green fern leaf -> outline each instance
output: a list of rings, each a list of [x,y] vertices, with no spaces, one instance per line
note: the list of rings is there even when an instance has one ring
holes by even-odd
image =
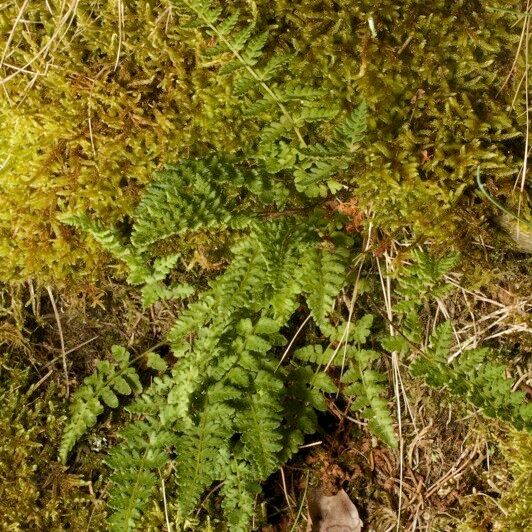
[[[349,149],[353,146],[352,145],[361,141],[365,135],[367,124],[367,106],[365,102],[361,102],[358,107],[353,110],[344,120],[339,123],[335,130],[336,141],[342,144]]]
[[[232,426],[232,420],[234,416],[234,409],[223,403],[209,404],[203,411],[196,425],[189,427],[179,439],[176,444],[176,477],[180,492],[179,503],[183,514],[188,515],[194,508],[203,492],[213,481],[222,476],[220,469],[220,454],[227,452],[229,439],[233,433]]]
[[[167,449],[175,443],[175,435],[171,432],[162,430],[158,423],[154,424],[148,424],[144,422],[129,423],[120,434],[123,443],[113,448],[106,462],[114,471],[110,478],[112,484],[109,494],[109,507],[114,510],[108,520],[109,530],[119,532],[135,530],[144,510],[148,507],[158,482],[157,470],[165,465],[168,459]]]
[[[322,247],[314,247],[305,252],[300,262],[302,270],[302,288],[306,295],[307,304],[314,319],[319,326],[327,326],[326,318],[332,309],[333,303],[345,281],[346,269],[350,255],[348,250],[344,247],[339,246],[333,250],[328,250]]]
[[[70,419],[64,430],[59,450],[59,457],[62,463],[66,463],[68,455],[76,443],[96,422],[97,418],[104,410],[103,402],[108,406],[115,409],[118,405],[118,399],[116,394],[127,395],[131,394],[132,388],[137,392],[142,389],[138,376],[134,368],[130,366],[129,354],[122,346],[112,346],[113,361],[102,361],[97,364],[95,373],[85,379],[83,385],[79,387],[73,395],[70,407]]]
[[[235,458],[227,457],[226,461],[227,465],[224,474],[225,481],[221,489],[221,493],[223,497],[222,506],[225,518],[232,532],[247,532],[249,529],[249,525],[254,512],[254,504],[256,495],[260,492],[260,485],[255,481],[250,473],[249,465],[246,461]]]
[[[387,381],[386,376],[370,368],[376,359],[380,358],[379,353],[369,350],[354,349],[349,352],[353,362],[350,368],[342,377],[342,382],[349,385],[342,391],[346,396],[355,398],[350,408],[367,420],[370,430],[383,441],[394,448],[397,444],[392,420],[387,403],[383,397],[386,392],[385,384]]]

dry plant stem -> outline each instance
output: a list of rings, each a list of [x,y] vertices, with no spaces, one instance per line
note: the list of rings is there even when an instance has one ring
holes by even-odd
[[[0,59],[0,67],[1,69],[4,65],[7,54],[15,33],[17,26],[21,20],[24,13],[29,2],[29,0],[25,0],[19,11],[15,20],[12,28],[8,36],[2,55]]]
[[[344,347],[340,372],[342,376],[344,372],[348,343],[350,327],[354,311],[354,308],[358,292],[359,280],[363,264],[363,257],[359,256],[360,263],[351,299],[349,305],[349,312],[346,326],[339,343],[330,358],[324,370],[327,371],[332,363],[343,343]],[[336,395],[339,396],[339,390]]]
[[[90,343],[100,337],[97,335],[88,340],[76,346],[65,351],[64,355],[68,355],[73,352]],[[62,354],[61,356],[57,357],[54,358],[43,366],[43,368],[45,368],[51,365],[61,358],[62,358]]]
[[[453,466],[439,479],[427,489],[424,497],[428,499],[432,495],[443,485],[461,476],[473,459],[478,453],[478,442],[475,442],[474,448],[464,450]]]
[[[299,519],[301,516],[303,508],[307,498],[307,493],[309,482],[309,473],[307,470],[306,482],[304,492],[302,497],[301,502],[298,508],[298,511],[296,515],[292,526],[290,530],[290,532],[295,532]]]
[[[299,327],[296,331],[287,347],[284,352],[276,368],[275,367],[275,372],[277,371],[290,351],[290,350],[293,345],[306,324],[309,320],[310,320],[311,316],[310,313],[307,317]]]
[[[115,72],[118,67],[120,59],[121,50],[123,37],[124,19],[124,5],[122,0],[117,0],[118,22],[118,39],[117,54],[115,63],[114,68]]]
[[[2,79],[0,79],[0,84],[4,85],[21,72],[23,72],[35,62],[38,58],[46,56],[54,43],[57,39],[57,46],[62,41],[69,29],[74,19],[79,2],[79,0],[74,0],[68,7],[67,11],[61,18],[52,35],[46,45],[41,48],[23,67],[17,67],[13,65],[11,68],[16,70]],[[39,75],[43,75],[44,73],[34,72],[34,80],[30,82],[29,86],[31,86],[33,82]],[[5,62],[0,64],[0,66],[8,66]],[[47,64],[44,71],[48,71],[49,64]],[[66,28],[61,35],[64,25]]]
[[[288,493],[285,476],[284,472],[284,468],[281,468],[280,470],[282,482],[284,496],[288,506],[289,511],[293,516],[293,511],[292,506],[290,501],[290,497]]]
[[[198,505],[198,509],[196,513],[196,517],[197,519],[199,515],[206,502],[210,497],[211,495],[217,491],[224,485],[225,481],[223,481],[213,487],[207,494],[204,498],[202,502]]]
[[[515,71],[520,52],[521,51],[525,36],[526,22],[526,16],[524,22],[523,20],[523,25],[518,46],[517,50],[514,56],[514,60],[510,69],[496,96],[498,97],[504,88],[508,83],[510,79]],[[528,10],[528,5],[527,8]]]
[[[166,524],[167,528],[167,532],[172,532],[172,528],[170,523],[168,511],[166,494],[165,485],[164,479],[160,471],[159,472],[161,480],[161,487],[163,499],[164,511]]]
[[[27,393],[28,397],[30,395],[36,390],[52,375],[53,371],[54,370],[50,369],[47,374],[42,377],[37,383],[32,384]]]
[[[399,438],[399,490],[397,516],[396,530],[400,531],[403,492],[404,460],[404,442],[402,432],[402,417],[401,400],[398,376],[399,370],[399,363],[396,351],[391,354],[392,358],[394,391],[397,407],[397,414]],[[395,330],[393,326],[393,311],[391,303],[391,279],[389,275],[386,276],[386,283],[384,279],[379,260],[377,260],[377,265],[388,319],[390,335],[395,336]],[[385,261],[387,272],[390,266],[390,257],[385,253]]]
[[[33,313],[36,320],[39,321],[40,316],[39,315],[39,307],[34,288],[32,280],[28,280],[28,285],[30,293],[30,300]]]
[[[66,351],[64,341],[63,331],[59,314],[53,293],[50,287],[47,287],[47,290],[52,306],[57,324],[59,334],[62,356],[63,368],[65,380],[66,390],[66,398],[68,398],[70,393],[69,387],[69,383],[68,370],[66,358]]]

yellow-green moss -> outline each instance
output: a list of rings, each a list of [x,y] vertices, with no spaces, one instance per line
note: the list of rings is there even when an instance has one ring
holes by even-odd
[[[44,75],[19,73],[5,84],[4,98],[0,102],[0,191],[0,278],[83,279],[100,275],[105,260],[90,242],[81,243],[75,234],[56,220],[63,210],[90,212],[111,224],[129,212],[156,168],[166,161],[216,148],[231,151],[247,147],[253,135],[253,123],[241,128],[241,113],[215,66],[200,64],[196,51],[211,46],[213,42],[196,30],[183,27],[178,8],[171,0],[96,3],[81,0],[66,34],[25,69]],[[269,27],[271,34],[267,53],[282,49],[298,53],[290,76],[327,87],[343,107],[351,107],[363,96],[371,109],[370,128],[363,161],[348,176],[361,206],[372,208],[375,224],[390,234],[403,228],[442,240],[477,229],[483,206],[470,207],[475,195],[474,171],[479,163],[500,190],[510,190],[523,153],[523,114],[519,97],[514,111],[510,107],[518,80],[512,80],[499,94],[517,48],[520,30],[512,14],[489,10],[480,1],[426,2],[304,0],[300,2],[245,0],[224,5],[228,11],[239,5],[256,23],[258,31]],[[9,65],[24,67],[58,29],[64,3],[57,1],[29,4],[8,45],[2,76],[15,73]],[[0,15],[0,50],[5,46],[19,8],[10,2]],[[520,3],[495,0],[489,6],[519,9]]]
[[[503,90],[503,82],[510,70],[517,47],[520,29],[515,16],[487,9],[482,2],[461,0],[456,2],[410,0],[405,2],[365,0],[356,2],[308,1],[295,3],[279,0],[273,6],[275,22],[285,22],[284,34],[301,54],[306,74],[312,76],[323,72],[324,81],[345,105],[362,96],[371,108],[368,141],[364,146],[365,160],[354,171],[355,194],[364,206],[370,207],[376,217],[372,221],[389,232],[407,228],[428,236],[446,237],[460,225],[475,189],[474,176],[477,165],[481,165],[486,175],[496,178],[499,186],[512,184],[524,151],[522,101],[518,96],[515,111],[509,109],[518,80],[512,80]],[[520,2],[490,2],[490,7],[520,8]],[[265,12],[271,2],[260,2]],[[370,19],[377,33],[372,35]]]
[[[178,22],[169,2],[139,1],[124,3],[123,29],[118,37],[117,2],[96,6],[91,2],[80,2],[72,22],[62,41],[46,56],[39,59],[26,69],[44,74],[39,76],[20,73],[6,83],[0,111],[0,279],[9,280],[32,277],[60,279],[89,276],[102,267],[102,256],[89,244],[81,244],[74,233],[56,220],[62,210],[89,211],[111,224],[126,214],[137,201],[139,192],[159,165],[187,154],[194,143],[208,142],[230,148],[236,133],[215,113],[222,112],[223,86],[219,99],[211,87],[204,90],[206,69],[194,71],[194,34],[185,42],[180,35]],[[22,67],[39,51],[58,27],[63,2],[53,1],[51,14],[44,3],[29,3],[23,19],[15,28],[5,63]],[[0,15],[0,48],[4,47],[17,16],[18,6],[12,3]],[[5,64],[0,74],[6,77],[15,72]]]
[[[11,531],[34,530],[85,530],[89,522],[97,529],[102,526],[102,506],[89,495],[88,482],[77,475],[68,473],[64,467],[56,461],[57,447],[64,420],[57,398],[57,390],[45,383],[49,389],[42,395],[42,388],[28,385],[28,370],[21,370],[11,357],[3,354],[0,358],[0,459],[0,512],[2,529]]]

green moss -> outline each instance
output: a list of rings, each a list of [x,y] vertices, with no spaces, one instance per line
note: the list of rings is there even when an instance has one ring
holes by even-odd
[[[530,458],[532,454],[532,435],[517,432],[511,434],[507,441],[502,444],[502,450],[509,463],[513,481],[510,487],[502,496],[501,505],[507,513],[500,518],[500,526],[501,530],[519,531],[532,529],[532,517],[530,511],[532,504],[532,463]]]
[[[499,94],[504,79],[510,70],[519,37],[519,27],[514,25],[515,17],[486,9],[480,2],[460,1],[452,3],[441,1],[427,3],[414,0],[404,2],[364,0],[356,3],[309,1],[300,3],[275,2],[275,20],[286,24],[284,31],[301,55],[306,75],[315,76],[318,71],[323,73],[323,81],[346,106],[361,94],[372,111],[364,161],[353,170],[354,193],[363,206],[370,208],[375,217],[373,222],[390,233],[409,228],[419,235],[449,237],[449,229],[456,234],[475,191],[474,175],[477,165],[481,165],[486,175],[495,178],[499,186],[513,181],[523,154],[521,110],[519,100],[515,111],[509,110],[515,87],[511,83]],[[372,19],[377,33],[374,37],[367,22]],[[509,7],[507,2],[491,2],[492,6]]]
[[[64,39],[54,41],[48,54],[41,54],[27,69],[48,75],[18,74],[5,85],[7,97],[0,102],[0,161],[6,161],[0,175],[0,278],[90,279],[101,274],[105,259],[91,243],[81,243],[73,231],[58,223],[58,215],[63,211],[91,212],[110,224],[130,212],[154,170],[164,162],[215,148],[228,151],[245,150],[252,145],[256,126],[249,122],[242,128],[243,117],[225,82],[217,74],[217,64],[202,63],[198,52],[214,44],[193,28],[186,28],[178,8],[170,1],[138,1],[123,3],[124,15],[119,19],[116,4],[109,3],[94,9],[92,3],[81,1]],[[271,34],[267,53],[284,49],[298,54],[287,76],[327,88],[343,108],[352,108],[362,95],[371,108],[370,129],[363,159],[346,175],[361,206],[372,210],[374,223],[390,235],[405,228],[419,236],[446,240],[451,236],[470,238],[486,206],[475,199],[474,171],[480,163],[484,175],[493,179],[497,190],[510,190],[523,152],[523,115],[519,98],[514,111],[510,107],[518,79],[499,92],[512,63],[520,32],[513,15],[484,8],[481,2],[404,2],[363,0],[359,2],[243,0],[235,3],[257,24],[257,31],[269,27]],[[25,66],[58,28],[60,1],[28,6],[22,23],[17,25],[9,48],[9,65]],[[4,46],[19,9],[11,4],[1,14],[0,25]],[[519,2],[497,0],[490,5],[519,8]],[[13,75],[13,68],[3,65],[3,76]],[[368,20],[376,27],[373,36]]]
[[[32,277],[61,279],[90,277],[102,268],[104,259],[94,246],[80,242],[72,231],[58,222],[58,214],[65,210],[85,212],[89,210],[111,224],[130,211],[143,187],[160,164],[188,153],[192,144],[206,142],[231,147],[235,134],[230,125],[216,117],[223,109],[215,92],[224,92],[225,88],[204,90],[207,69],[194,70],[195,34],[182,39],[171,1],[140,1],[124,3],[123,28],[119,39],[116,5],[110,3],[93,10],[92,2],[80,2],[69,30],[47,56],[40,57],[27,69],[47,75],[32,76],[20,73],[5,84],[5,98],[0,99],[0,160],[2,164],[0,177],[0,279],[9,280]],[[49,2],[55,14],[51,14],[44,4],[30,4],[24,14],[25,23],[17,24],[9,49],[9,64],[21,67],[29,63],[59,26],[60,2]],[[4,48],[19,8],[14,4],[3,10],[0,20],[0,48]],[[4,65],[1,75],[10,76],[14,70]]]
[[[3,354],[0,358],[0,429],[2,436],[0,443],[0,513],[4,529],[13,531],[24,530],[84,530],[89,522],[98,530],[102,523],[102,509],[89,494],[89,483],[77,475],[67,473],[65,468],[56,461],[58,440],[65,420],[56,397],[57,391],[52,384],[44,394],[36,385],[29,386],[28,377],[29,372],[13,366],[13,358]],[[86,463],[84,471],[86,478],[90,478],[90,465]]]
[[[532,502],[532,465],[530,459],[532,452],[532,435],[514,431],[507,434],[498,441],[490,469],[484,475],[488,480],[490,488],[500,489],[502,493],[496,494],[489,494],[485,492],[475,493],[463,499],[460,517],[446,524],[461,532],[484,532],[490,530],[502,532],[520,532],[532,529],[532,517],[530,513],[530,509]]]

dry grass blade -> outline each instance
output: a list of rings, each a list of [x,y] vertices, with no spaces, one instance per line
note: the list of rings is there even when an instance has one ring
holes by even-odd
[[[48,60],[49,55],[56,49],[66,36],[74,20],[77,9],[79,4],[79,0],[73,0],[68,6],[64,13],[62,6],[57,25],[45,45],[40,48],[25,64],[21,66],[6,64],[5,60],[9,55],[9,47],[14,38],[14,36],[17,26],[20,21],[29,2],[25,3],[20,10],[5,47],[0,64],[0,68],[5,67],[14,71],[0,80],[0,85],[4,85],[20,73],[28,73],[34,76],[28,85],[31,86],[37,77],[46,73],[50,64]],[[40,59],[45,62],[44,72],[29,69]]]
[[[59,313],[57,307],[55,299],[52,291],[50,287],[47,287],[47,290],[57,324],[60,341],[62,356],[63,368],[65,380],[66,392],[66,397],[69,398],[69,384],[68,369],[66,357],[66,351],[65,347],[63,331]]]
[[[397,414],[399,438],[399,492],[397,512],[396,530],[400,530],[403,496],[404,453],[404,441],[402,431],[402,419],[401,398],[399,384],[399,365],[397,353],[393,351],[392,356],[393,378],[394,391],[397,409]],[[390,275],[383,275],[379,260],[377,260],[377,265],[382,289],[383,297],[389,325],[389,331],[391,336],[395,336],[395,330],[393,326],[393,311],[391,301],[391,279]],[[390,267],[390,258],[386,253],[386,266],[387,272]]]

